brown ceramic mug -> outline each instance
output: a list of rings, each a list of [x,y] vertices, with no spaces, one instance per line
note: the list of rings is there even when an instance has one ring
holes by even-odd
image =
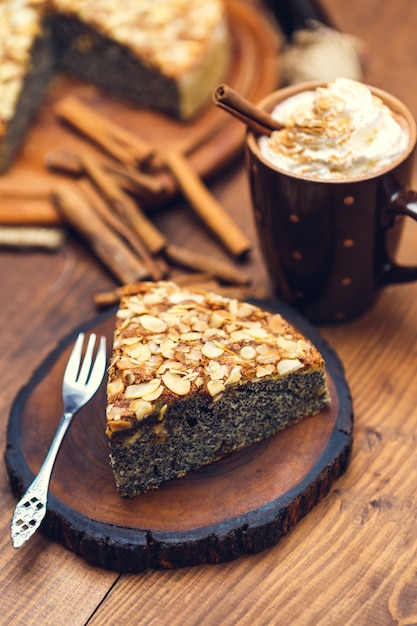
[[[409,136],[408,148],[395,160],[371,175],[333,180],[310,178],[289,173],[272,164],[261,155],[257,135],[248,129],[246,141],[246,161],[252,201],[260,244],[277,296],[292,304],[312,321],[318,323],[329,323],[341,321],[357,316],[367,310],[374,301],[381,288],[389,284],[417,281],[417,267],[402,267],[393,260],[398,247],[405,215],[417,220],[417,193],[410,189],[416,146],[416,124],[411,114],[404,104],[390,94],[372,87],[372,91],[394,112],[402,116],[408,126]],[[317,87],[321,83],[307,83],[283,88],[262,100],[259,106],[269,112],[281,101],[301,91]]]

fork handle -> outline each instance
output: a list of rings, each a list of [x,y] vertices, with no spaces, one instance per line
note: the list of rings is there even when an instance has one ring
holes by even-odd
[[[69,426],[74,415],[74,412],[66,411],[62,415],[53,439],[47,454],[36,477],[28,489],[31,489],[38,485],[39,490],[45,490],[45,505],[46,503],[46,496],[52,471],[60,446]]]
[[[19,547],[32,536],[40,525],[46,513],[46,506],[50,479],[55,460],[61,444],[67,430],[71,422],[75,412],[67,411],[63,413],[47,454],[36,477],[29,486],[25,493],[16,505],[11,525],[11,534],[14,547]]]

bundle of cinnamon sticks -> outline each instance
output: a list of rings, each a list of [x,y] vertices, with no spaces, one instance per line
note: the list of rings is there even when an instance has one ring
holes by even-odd
[[[251,247],[251,242],[195,172],[185,155],[177,151],[161,152],[154,146],[105,118],[73,96],[67,96],[56,105],[55,112],[58,117],[100,148],[100,156],[95,156],[87,150],[77,154],[66,150],[57,150],[46,155],[45,161],[49,170],[67,174],[69,181],[55,185],[52,195],[59,221],[70,225],[87,241],[91,249],[107,267],[121,285],[111,294],[98,294],[97,303],[102,305],[120,297],[121,287],[147,278],[157,280],[169,276],[171,265],[180,266],[190,272],[182,280],[197,278],[199,284],[212,286],[213,280],[221,284],[242,288],[250,283],[248,276],[236,266],[235,261],[244,257]],[[155,225],[141,206],[141,199],[162,199],[169,186],[171,180],[203,223],[230,255],[233,262],[226,262],[171,244]]]

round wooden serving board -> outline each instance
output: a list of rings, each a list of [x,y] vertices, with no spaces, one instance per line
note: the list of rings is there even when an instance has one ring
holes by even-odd
[[[158,112],[140,108],[118,99],[94,87],[67,76],[57,74],[52,81],[15,163],[8,173],[0,178],[0,214],[10,212],[10,224],[15,211],[17,222],[19,212],[31,215],[25,210],[28,202],[36,203],[49,202],[48,198],[39,198],[43,189],[46,195],[60,180],[65,180],[65,176],[48,171],[44,164],[45,155],[54,150],[65,148],[77,153],[84,151],[105,157],[104,153],[99,151],[82,136],[58,120],[54,113],[54,106],[60,100],[70,94],[77,97],[98,113],[152,143],[160,149],[175,149],[186,153],[193,167],[201,177],[206,178],[219,172],[242,148],[245,132],[244,125],[210,102],[196,118],[186,122],[180,122]],[[278,87],[279,77],[279,38],[263,14],[247,3],[236,0],[228,0],[227,4],[232,42],[232,60],[229,74],[224,81],[251,101],[256,102]],[[166,171],[157,171],[156,175],[162,178],[167,188],[165,193],[153,199],[141,200],[143,206],[150,208],[172,197],[177,192],[175,182]],[[33,189],[34,198],[11,198],[8,189],[16,187]],[[42,215],[41,206],[36,213]]]
[[[269,309],[280,312],[314,342],[326,360],[331,397],[330,408],[264,441],[229,456],[211,465],[165,484],[158,490],[127,499],[118,496],[109,462],[107,440],[105,434],[105,380],[96,395],[75,418],[61,447],[52,476],[47,514],[41,528],[44,533],[95,565],[119,571],[138,572],[150,567],[169,568],[227,561],[246,553],[257,552],[275,544],[329,492],[332,483],[347,470],[352,444],[353,413],[349,391],[339,359],[310,324],[288,307],[280,304],[268,304]],[[76,334],[81,330],[107,335],[110,354],[115,316],[111,310],[65,338],[37,370],[15,400],[9,420],[5,458],[11,486],[16,498],[22,495],[39,469],[52,439],[62,410],[61,389],[63,373]]]

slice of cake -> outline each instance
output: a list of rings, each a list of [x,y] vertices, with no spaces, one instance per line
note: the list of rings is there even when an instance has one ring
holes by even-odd
[[[44,0],[7,0],[0,2],[0,173],[6,171],[14,157],[33,117],[43,97],[45,89],[53,71],[54,59],[50,26],[44,18]]]
[[[140,283],[137,294],[126,296],[121,301],[117,316],[112,357],[108,375],[107,400],[107,434],[109,439],[111,464],[119,493],[123,496],[130,496],[156,488],[164,482],[215,461],[231,452],[252,444],[319,412],[329,401],[324,361],[317,349],[278,314],[272,314],[253,305],[211,293],[186,290],[170,282]]]
[[[229,63],[230,49],[230,38],[223,0],[130,0],[126,0],[122,3],[108,0],[49,0],[55,14],[55,28],[60,66],[88,82],[93,83],[141,106],[159,110],[183,119],[193,116],[208,100],[214,87],[224,76]]]

